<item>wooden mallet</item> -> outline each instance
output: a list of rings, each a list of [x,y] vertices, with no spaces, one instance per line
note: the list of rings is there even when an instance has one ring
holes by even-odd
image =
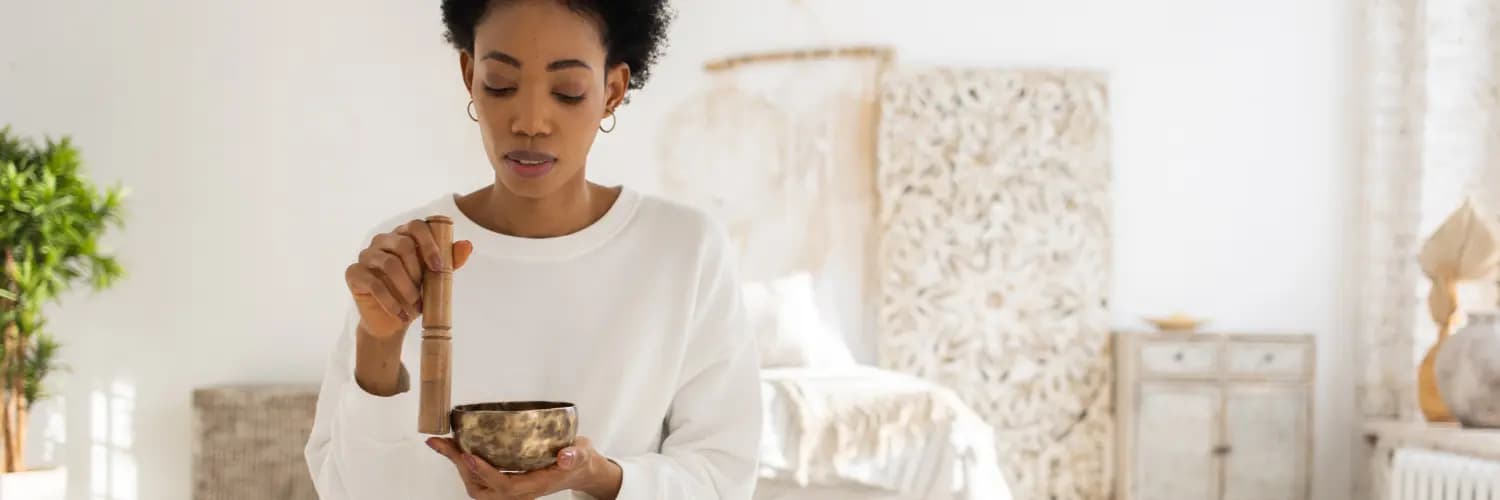
[[[427,217],[426,222],[438,247],[442,265],[439,271],[425,270],[422,287],[423,319],[423,330],[421,352],[418,432],[431,435],[442,435],[450,432],[449,413],[451,409],[451,314],[453,259],[453,224],[450,218],[443,216]]]

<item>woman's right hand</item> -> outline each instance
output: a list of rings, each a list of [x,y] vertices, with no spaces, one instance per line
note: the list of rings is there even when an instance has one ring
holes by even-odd
[[[441,270],[441,259],[438,246],[426,222],[418,219],[402,225],[389,232],[376,235],[367,247],[358,254],[357,261],[346,268],[346,282],[355,302],[360,318],[359,327],[370,336],[383,339],[401,335],[422,312],[421,293],[424,270]],[[453,242],[453,269],[462,267],[472,252],[472,243],[466,240]]]

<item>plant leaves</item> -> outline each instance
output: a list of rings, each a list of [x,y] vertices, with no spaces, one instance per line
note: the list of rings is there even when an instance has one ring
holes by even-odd
[[[109,229],[123,227],[123,188],[117,183],[106,189],[96,188],[83,167],[82,154],[68,137],[46,140],[40,145],[15,134],[8,125],[0,129],[0,255],[10,255],[15,261],[0,274],[0,327],[14,322],[23,341],[19,366],[6,366],[0,361],[0,373],[24,374],[24,397],[30,401],[48,396],[42,381],[61,366],[56,360],[59,345],[44,330],[43,304],[55,301],[74,286],[89,285],[98,290],[115,283],[124,273],[112,255],[102,250],[98,242]]]

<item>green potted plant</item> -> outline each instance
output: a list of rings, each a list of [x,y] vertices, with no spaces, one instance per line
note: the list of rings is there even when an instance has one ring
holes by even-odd
[[[0,275],[0,445],[0,498],[60,499],[66,485],[65,469],[59,464],[28,469],[23,457],[29,411],[35,403],[49,396],[46,377],[62,367],[58,360],[59,344],[47,329],[42,309],[80,282],[90,284],[97,291],[108,287],[124,274],[116,259],[101,249],[98,240],[112,226],[122,226],[121,201],[125,193],[118,186],[98,190],[85,175],[79,152],[67,137],[39,144],[13,135],[9,126],[0,130],[0,255],[4,255]]]

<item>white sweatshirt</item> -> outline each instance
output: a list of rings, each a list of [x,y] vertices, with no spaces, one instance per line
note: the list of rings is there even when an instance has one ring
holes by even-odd
[[[583,230],[563,237],[532,239],[508,236],[483,229],[462,214],[450,194],[393,218],[370,233],[389,231],[403,221],[441,214],[454,219],[454,240],[472,240],[475,254],[453,277],[451,399],[453,404],[515,400],[562,400],[577,404],[580,436],[588,437],[599,452],[619,463],[623,471],[620,500],[745,500],[751,497],[756,477],[761,418],[757,349],[746,327],[733,256],[723,229],[697,210],[626,189],[603,218]],[[319,496],[325,500],[468,499],[455,466],[424,444],[428,436],[417,432],[418,392],[415,387],[389,398],[366,393],[354,380],[356,315],[351,302],[346,325],[336,341],[319,393],[315,422],[304,453]],[[401,358],[408,377],[418,372],[422,321],[416,320],[406,335]],[[565,492],[544,498],[589,498]]]

